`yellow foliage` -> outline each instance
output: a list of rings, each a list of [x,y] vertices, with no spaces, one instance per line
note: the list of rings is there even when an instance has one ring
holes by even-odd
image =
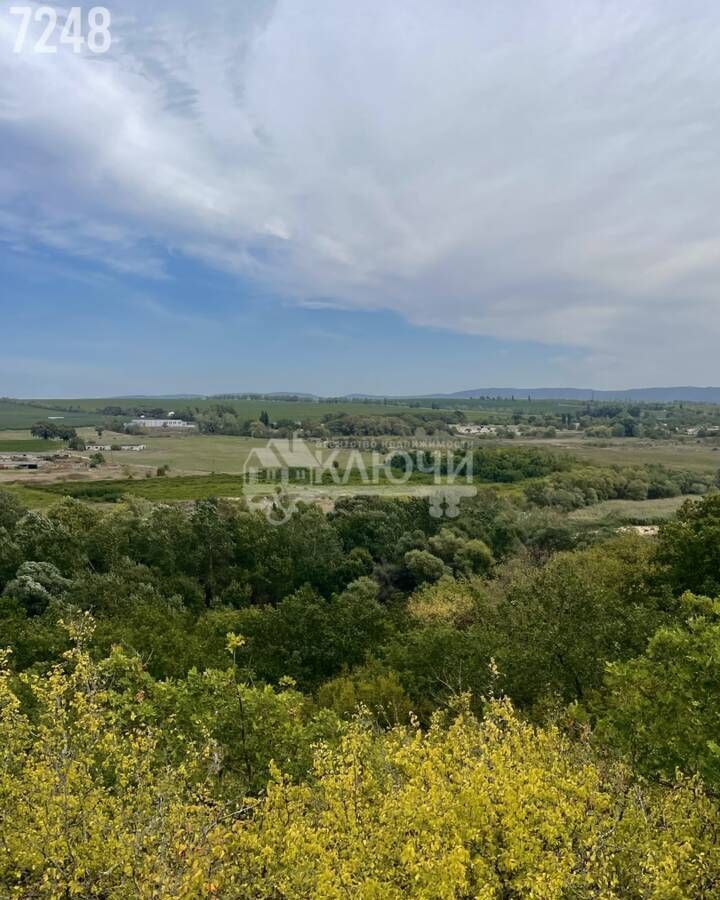
[[[478,593],[482,584],[481,579],[463,580],[459,581],[449,577],[445,577],[432,584],[427,584],[416,591],[408,600],[408,611],[413,618],[425,624],[445,623],[460,626],[471,623],[476,606]]]
[[[123,727],[99,670],[81,650],[73,650],[62,669],[24,677],[23,697],[33,697],[26,714],[21,708],[8,671],[0,674],[0,894],[25,898],[101,897],[113,900],[132,898],[361,898],[365,900],[412,898],[710,898],[720,882],[719,814],[694,780],[663,789],[638,785],[623,768],[599,763],[583,741],[570,741],[554,728],[537,729],[521,721],[507,702],[493,703],[480,723],[462,705],[446,718],[437,716],[426,733],[413,724],[383,732],[360,719],[353,720],[337,745],[318,745],[310,778],[295,784],[275,768],[264,796],[223,805],[203,785],[213,778],[209,748],[188,748],[186,762],[172,769],[162,762],[151,730]]]
[[[213,825],[214,810],[203,803],[203,797],[186,789],[192,765],[173,771],[157,763],[154,738],[148,731],[122,732],[98,678],[97,670],[85,653],[76,650],[67,654],[68,671],[58,667],[47,676],[21,675],[24,689],[32,694],[35,709],[31,718],[22,714],[5,669],[0,676],[0,883],[12,896],[57,898],[70,896],[115,898],[169,896],[183,890],[193,871],[195,853],[207,829]]]
[[[464,711],[448,726],[438,718],[428,733],[400,727],[382,736],[355,722],[338,749],[320,748],[316,758],[314,783],[295,786],[278,776],[269,787],[261,818],[235,825],[230,854],[254,867],[224,882],[228,896],[256,897],[463,898],[659,897],[670,898],[714,896],[712,886],[720,871],[720,854],[710,835],[718,823],[718,812],[692,783],[664,793],[641,792],[620,769],[604,770],[592,761],[586,749],[569,744],[555,729],[537,730],[519,721],[508,704],[496,704],[482,725]]]

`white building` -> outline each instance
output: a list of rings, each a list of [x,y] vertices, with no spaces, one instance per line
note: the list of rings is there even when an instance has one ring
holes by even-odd
[[[172,418],[162,419],[146,418],[142,417],[134,419],[126,423],[126,427],[129,426],[156,429],[172,429],[176,430],[189,429],[195,429],[197,424],[184,421],[186,420]]]
[[[93,452],[104,452],[113,450],[113,445],[109,444],[88,444],[86,447],[86,451]],[[123,451],[133,451],[138,452],[146,449],[146,444],[130,444],[128,445],[120,445],[119,448],[116,444],[114,448]]]
[[[493,435],[497,434],[497,427],[493,425],[459,424],[452,426],[458,434],[473,435]]]

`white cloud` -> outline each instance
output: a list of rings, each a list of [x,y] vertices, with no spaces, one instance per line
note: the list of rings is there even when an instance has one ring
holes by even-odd
[[[179,3],[161,12],[130,2],[114,17],[114,49],[105,57],[76,56],[65,46],[55,55],[7,53],[17,22],[0,13],[0,120],[6,161],[0,184],[2,237],[10,246],[36,241],[146,274],[158,274],[158,261],[147,254],[148,241],[202,257],[206,262],[260,279],[295,301],[398,310],[414,323],[494,336],[586,347],[599,383],[717,379],[713,359],[720,334],[720,254],[715,197],[719,179],[720,8],[710,2],[549,0],[532,4],[501,0],[431,3],[426,0],[339,2],[227,3]]]

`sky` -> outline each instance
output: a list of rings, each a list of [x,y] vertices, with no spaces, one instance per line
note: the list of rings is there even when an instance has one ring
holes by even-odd
[[[70,9],[52,4],[59,22],[45,44],[56,52],[37,52],[47,20],[31,21],[24,45],[14,52],[22,17],[0,7],[0,396],[39,397],[289,390],[333,395],[351,392],[414,394],[494,386],[615,388],[681,384],[719,385],[720,307],[720,5],[710,0],[482,0],[362,0],[109,1],[111,47],[101,54],[59,40]],[[80,7],[80,30],[88,38],[87,7]]]

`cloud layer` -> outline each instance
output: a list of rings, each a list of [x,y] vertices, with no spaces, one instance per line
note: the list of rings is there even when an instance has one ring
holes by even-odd
[[[24,253],[39,244],[122,271],[162,279],[164,251],[180,252],[259,282],[295,302],[398,311],[415,324],[586,349],[598,385],[719,380],[714,362],[720,331],[720,234],[715,198],[720,181],[720,8],[709,2],[608,2],[572,0],[431,3],[424,0],[381,2],[174,3],[163,11],[132,1],[113,11],[113,47],[106,56],[76,55],[65,45],[54,55],[35,54],[31,34],[21,55],[10,52],[18,21],[0,12],[1,243],[12,252]]]

